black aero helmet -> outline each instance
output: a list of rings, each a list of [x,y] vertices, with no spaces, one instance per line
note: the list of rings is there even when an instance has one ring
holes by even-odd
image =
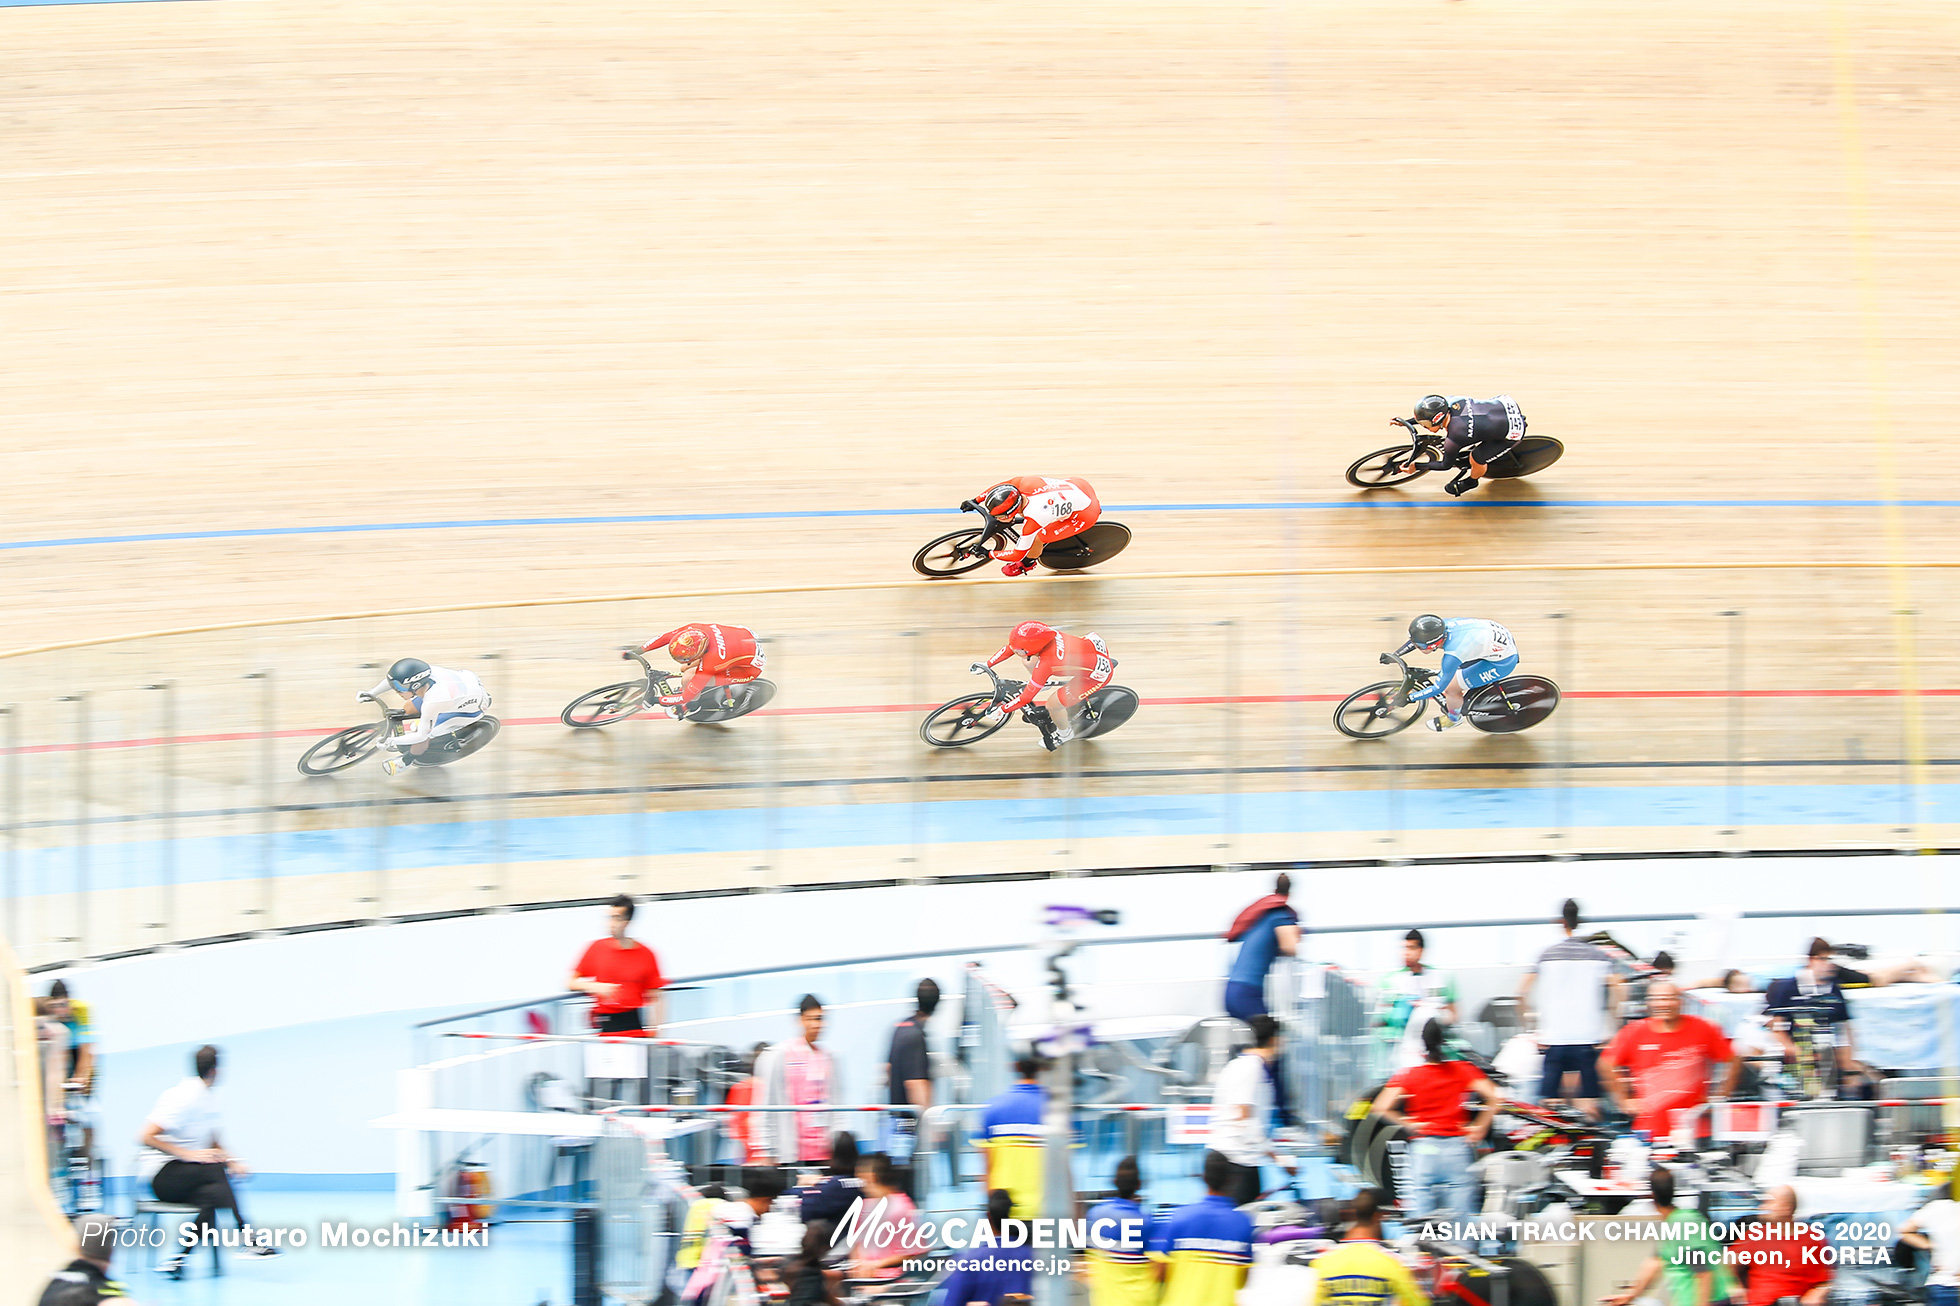
[[[1450,411],[1450,402],[1445,396],[1438,394],[1429,394],[1421,398],[1415,406],[1413,416],[1417,422],[1427,422]]]
[[[1420,647],[1426,647],[1445,637],[1446,627],[1443,619],[1432,614],[1426,614],[1413,619],[1409,626],[1408,633],[1410,642]]]
[[[389,683],[399,692],[425,685],[432,679],[432,670],[429,664],[419,659],[404,658],[395,662],[391,667],[388,674]]]
[[[1019,508],[1023,497],[1018,489],[1010,483],[1001,483],[988,490],[981,500],[981,504],[988,514],[997,518],[1011,515]]]

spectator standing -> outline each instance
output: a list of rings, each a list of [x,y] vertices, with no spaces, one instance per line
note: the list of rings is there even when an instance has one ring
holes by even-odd
[[[926,1030],[941,997],[937,983],[929,978],[919,981],[915,991],[916,1009],[894,1027],[885,1069],[889,1104],[896,1106],[913,1106],[915,1114],[888,1113],[885,1135],[888,1152],[899,1165],[910,1165],[917,1141],[920,1122],[933,1101],[933,1086]]]
[[[1931,1264],[1926,1282],[1928,1306],[1960,1306],[1960,1203],[1946,1198],[1926,1203],[1902,1227],[1901,1240],[1916,1248],[1930,1253]]]
[[[754,1113],[742,1112],[727,1115],[727,1133],[738,1149],[736,1164],[747,1166],[763,1164],[762,1139],[765,1128],[762,1117]],[[731,1105],[754,1105],[762,1093],[761,1069],[764,1055],[770,1046],[765,1042],[757,1042],[749,1052],[743,1077],[729,1086],[725,1095],[725,1103]]]
[[[990,1191],[984,1222],[992,1232],[992,1241],[969,1239],[967,1246],[955,1254],[953,1267],[934,1300],[941,1306],[970,1306],[975,1303],[998,1306],[1008,1297],[1028,1295],[1032,1293],[1034,1258],[1030,1247],[1007,1248],[999,1246],[1014,1200],[1004,1189]]]
[[[1425,940],[1420,930],[1410,929],[1403,938],[1403,967],[1381,979],[1377,1001],[1377,1018],[1388,1053],[1386,1060],[1390,1073],[1418,1064],[1423,1060],[1422,1031],[1429,1019],[1441,1020],[1446,1026],[1455,1023],[1457,995],[1452,975],[1425,964]]]
[[[1792,1068],[1801,1063],[1802,1054],[1795,1039],[1806,1036],[1819,1057],[1828,1046],[1842,1076],[1855,1076],[1858,1070],[1851,1013],[1829,942],[1820,937],[1810,941],[1806,963],[1791,976],[1772,980],[1765,996],[1764,1011],[1771,1019],[1771,1028]]]
[[[1234,1179],[1230,1161],[1215,1150],[1206,1154],[1203,1176],[1207,1195],[1197,1202],[1177,1208],[1158,1226],[1149,1254],[1164,1266],[1164,1289],[1159,1306],[1235,1306],[1236,1296],[1245,1283],[1250,1266],[1253,1225],[1249,1216],[1237,1209],[1227,1189]]]
[[[1680,989],[1670,980],[1653,980],[1648,986],[1647,1005],[1652,1015],[1624,1026],[1599,1059],[1599,1069],[1616,1103],[1634,1117],[1633,1128],[1658,1139],[1673,1133],[1675,1112],[1700,1107],[1708,1102],[1708,1082],[1715,1066],[1728,1065],[1720,1096],[1731,1094],[1742,1065],[1718,1026],[1701,1018],[1681,1014]],[[1632,1094],[1619,1070],[1624,1066],[1631,1070]],[[1696,1121],[1696,1133],[1702,1132],[1703,1121]]]
[[[830,1053],[818,1046],[826,1017],[822,1003],[814,994],[805,994],[797,1005],[798,1035],[772,1047],[760,1059],[758,1076],[763,1082],[762,1093],[768,1105],[825,1106],[833,1102],[834,1066]],[[762,1150],[777,1164],[818,1163],[828,1161],[828,1118],[823,1111],[782,1112],[763,1117],[767,1141]]]
[[[1502,1099],[1493,1083],[1471,1062],[1444,1060],[1444,1039],[1440,1023],[1432,1018],[1421,1028],[1424,1061],[1395,1075],[1374,1101],[1373,1110],[1397,1122],[1405,1121],[1416,1135],[1408,1147],[1411,1192],[1402,1195],[1401,1206],[1411,1214],[1463,1217],[1473,1214],[1477,1185],[1471,1173],[1473,1147],[1487,1136],[1494,1112]],[[1477,1119],[1472,1123],[1466,1099],[1473,1095],[1484,1101]]]
[[[241,1231],[245,1223],[231,1181],[249,1174],[248,1167],[224,1148],[220,1135],[221,1115],[213,1093],[219,1066],[219,1049],[206,1044],[193,1054],[194,1074],[163,1092],[151,1110],[139,1136],[144,1149],[138,1160],[138,1178],[147,1180],[158,1201],[196,1206],[199,1239],[216,1232],[216,1212],[227,1209]],[[182,1278],[186,1257],[180,1252],[163,1263],[163,1272],[172,1278]],[[278,1249],[268,1245],[241,1245],[240,1255],[263,1257],[278,1256]]]
[[[1785,1184],[1774,1188],[1764,1198],[1759,1222],[1767,1226],[1733,1243],[1738,1263],[1746,1267],[1747,1306],[1773,1306],[1787,1298],[1806,1306],[1826,1306],[1833,1274],[1831,1266],[1816,1262],[1816,1255],[1827,1243],[1812,1228],[1794,1223],[1797,1201],[1795,1190]],[[1955,1306],[1950,1299],[1943,1306]]]
[[[1729,1300],[1735,1288],[1733,1276],[1722,1262],[1722,1248],[1709,1237],[1705,1220],[1695,1212],[1676,1207],[1673,1171],[1657,1166],[1650,1176],[1650,1193],[1663,1227],[1657,1253],[1647,1259],[1634,1283],[1624,1291],[1601,1299],[1603,1306],[1626,1306],[1646,1294],[1657,1278],[1661,1280],[1666,1301],[1673,1306],[1709,1306],[1710,1302]]]
[[[608,903],[608,936],[588,946],[573,969],[567,988],[593,996],[592,1025],[596,1033],[614,1035],[656,1034],[664,1019],[664,998],[660,991],[667,985],[653,950],[626,935],[636,910],[632,898],[621,893]],[[654,1010],[649,1023],[642,1010],[650,1004]]]
[[[1385,1198],[1380,1189],[1364,1188],[1346,1205],[1344,1237],[1337,1247],[1315,1259],[1316,1287],[1310,1306],[1388,1306],[1392,1301],[1402,1306],[1428,1306],[1428,1297],[1417,1285],[1409,1269],[1383,1247],[1380,1210]]]
[[[39,1306],[95,1306],[99,1302],[123,1300],[129,1297],[122,1284],[109,1277],[116,1237],[116,1223],[105,1215],[95,1214],[76,1217],[73,1227],[78,1243],[79,1256],[54,1275],[38,1299]]]
[[[47,1014],[63,1024],[68,1031],[68,1063],[65,1070],[65,1079],[83,1096],[91,1095],[95,1073],[94,1040],[87,1003],[72,999],[66,981],[58,979],[51,983],[47,998]]]
[[[1039,1216],[1043,1194],[1044,1116],[1047,1095],[1037,1081],[1040,1061],[1031,1054],[1016,1059],[1017,1082],[989,1102],[974,1140],[986,1156],[985,1187],[991,1192],[997,1189],[1007,1191],[1013,1203],[1010,1216],[1024,1221]]]
[[[839,1131],[832,1137],[827,1176],[815,1187],[804,1190],[800,1198],[799,1216],[807,1223],[815,1221],[837,1222],[843,1218],[862,1193],[862,1182],[857,1176],[859,1157],[856,1136],[846,1131]]]
[[[1156,1306],[1161,1266],[1148,1259],[1153,1224],[1138,1200],[1142,1185],[1137,1158],[1132,1154],[1119,1161],[1112,1178],[1116,1197],[1091,1207],[1086,1216],[1088,1277],[1091,1306]]]
[[[1264,992],[1266,977],[1278,955],[1296,956],[1300,935],[1299,916],[1289,903],[1291,883],[1289,875],[1282,873],[1276,878],[1275,891],[1256,900],[1242,911],[1225,934],[1226,941],[1239,943],[1225,983],[1224,1006],[1227,1014],[1248,1023],[1254,1015],[1269,1014]]]
[[[1253,1043],[1221,1070],[1214,1086],[1210,1126],[1212,1147],[1232,1165],[1231,1178],[1226,1191],[1237,1206],[1256,1201],[1263,1190],[1261,1168],[1268,1163],[1279,1164],[1267,1131],[1274,1110],[1270,1067],[1279,1055],[1281,1034],[1273,1016],[1261,1013],[1250,1018]]]
[[[1548,1101],[1574,1101],[1587,1115],[1597,1118],[1599,1090],[1597,1071],[1598,1048],[1608,1033],[1608,1013],[1616,1003],[1620,984],[1613,972],[1613,960],[1601,947],[1574,937],[1581,918],[1576,900],[1565,900],[1559,921],[1564,937],[1546,949],[1524,979],[1520,991],[1521,1012],[1530,1023],[1534,987],[1540,993],[1534,1038],[1544,1055],[1540,1097]]]

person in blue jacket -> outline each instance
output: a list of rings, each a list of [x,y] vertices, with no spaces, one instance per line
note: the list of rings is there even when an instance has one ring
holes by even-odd
[[[990,1192],[984,1223],[993,1232],[993,1241],[970,1245],[956,1254],[953,1268],[935,1296],[936,1306],[998,1306],[1007,1296],[1032,1294],[1035,1255],[1027,1245],[1012,1248],[999,1246],[1014,1200],[1004,1188]]]

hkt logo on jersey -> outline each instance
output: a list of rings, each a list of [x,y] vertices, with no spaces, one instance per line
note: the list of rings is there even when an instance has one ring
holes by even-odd
[[[998,1235],[984,1218],[955,1217],[939,1223],[902,1218],[886,1219],[887,1198],[881,1198],[868,1208],[862,1196],[855,1200],[833,1232],[831,1246],[860,1245],[875,1251],[906,1252],[943,1244],[954,1249],[985,1247],[1053,1249],[1058,1250],[1094,1248],[1138,1252],[1144,1251],[1144,1220],[1035,1218],[1031,1220],[1005,1219]]]

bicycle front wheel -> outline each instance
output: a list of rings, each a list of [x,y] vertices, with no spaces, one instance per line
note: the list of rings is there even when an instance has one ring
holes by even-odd
[[[977,742],[992,735],[1005,725],[1007,718],[989,724],[984,718],[997,702],[992,693],[977,693],[952,700],[929,714],[920,728],[921,739],[936,747],[957,747]]]
[[[1334,722],[1342,733],[1357,739],[1382,738],[1399,732],[1414,724],[1426,711],[1429,701],[1400,702],[1403,681],[1388,681],[1368,686],[1352,694],[1339,705],[1334,714]]]
[[[915,571],[929,578],[947,578],[962,575],[984,566],[992,557],[982,543],[984,532],[983,528],[974,527],[946,534],[928,543],[916,552],[911,563]]]
[[[298,769],[303,774],[316,776],[330,774],[351,766],[366,758],[378,748],[386,723],[372,722],[339,731],[318,742],[306,751],[299,760]]]
[[[645,707],[645,680],[636,680],[612,685],[588,692],[567,705],[561,713],[561,723],[574,728],[598,728],[632,717]]]
[[[1417,456],[1409,445],[1405,444],[1372,452],[1357,460],[1346,469],[1345,478],[1350,484],[1363,489],[1385,488],[1403,484],[1423,476],[1427,469],[1419,469],[1407,472],[1401,470],[1404,463]]]

